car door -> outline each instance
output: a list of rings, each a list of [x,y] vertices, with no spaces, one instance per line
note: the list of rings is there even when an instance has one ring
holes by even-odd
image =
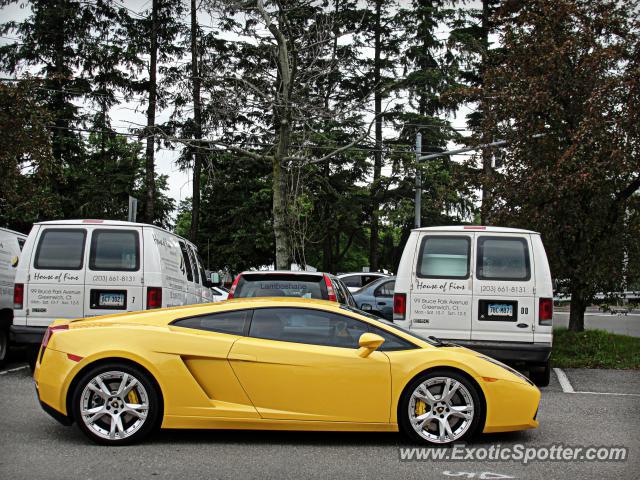
[[[534,265],[532,261],[530,236],[526,234],[519,235],[491,233],[484,234],[476,233],[476,267],[474,283],[472,334],[472,340],[514,341],[519,342],[533,342],[535,310],[535,278]]]
[[[389,360],[383,352],[376,351],[364,359],[358,355],[358,340],[361,334],[368,331],[368,324],[343,315],[316,309],[298,308],[264,308],[254,310],[248,337],[239,339],[233,346],[229,355],[229,360],[243,387],[261,416],[270,419],[345,422],[385,423],[389,421],[391,384]]]
[[[88,241],[89,250],[85,286],[85,316],[95,316],[128,311],[138,311],[143,309],[143,257],[141,235],[142,231],[140,227],[102,227],[89,229],[90,237]]]
[[[392,320],[393,316],[393,296],[395,285],[395,280],[384,281],[374,289],[375,306],[375,310],[379,312],[385,319]]]
[[[422,235],[418,244],[417,260],[413,266],[413,278],[408,306],[411,310],[411,328],[443,339],[471,339],[472,288],[473,282],[471,272],[472,240],[473,234],[456,235],[449,233],[428,232]]]
[[[84,314],[84,289],[85,277],[87,228],[59,227],[45,227],[40,229],[36,243],[36,250],[31,262],[26,297],[26,303],[28,324],[32,326],[48,326],[55,318],[82,318]]]

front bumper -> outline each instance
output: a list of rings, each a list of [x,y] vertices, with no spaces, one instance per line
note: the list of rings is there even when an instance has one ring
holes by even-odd
[[[525,362],[531,364],[541,364],[545,363],[549,360],[552,348],[552,343],[535,343],[513,342],[488,341],[466,340],[457,340],[450,340],[456,344],[481,353],[501,361],[512,362]]]
[[[12,325],[10,328],[10,340],[16,344],[35,344],[39,345],[41,343],[47,328],[46,326],[32,326]]]

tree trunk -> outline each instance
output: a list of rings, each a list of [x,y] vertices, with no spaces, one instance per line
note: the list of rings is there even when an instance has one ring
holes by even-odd
[[[375,145],[374,158],[373,181],[371,188],[370,199],[371,206],[370,226],[369,267],[371,271],[377,271],[378,267],[379,219],[379,194],[382,165],[382,120],[380,115],[382,110],[381,73],[381,18],[382,0],[376,0],[375,11],[374,52],[374,82],[375,88],[374,99],[375,129]]]
[[[155,163],[154,159],[155,147],[155,137],[154,135],[157,93],[157,55],[158,51],[157,32],[158,28],[157,21],[158,4],[159,0],[153,0],[152,5],[152,21],[151,26],[149,76],[149,83],[148,90],[149,100],[147,112],[146,166],[145,182],[146,190],[145,215],[145,221],[150,224],[155,220]]]
[[[582,291],[572,288],[571,293],[570,316],[568,330],[575,332],[580,332],[584,331],[584,315],[586,310],[587,304]]]
[[[491,219],[492,199],[491,192],[491,180],[493,175],[492,162],[492,152],[488,149],[482,149],[482,197],[480,213],[482,225],[491,225]],[[489,0],[482,0],[482,7],[481,29],[482,33],[482,59],[480,69],[480,85],[482,87],[484,71],[487,68],[489,44],[489,34],[490,28],[489,23],[490,11]],[[484,119],[485,116],[485,103],[482,98],[479,103],[479,109]],[[482,143],[489,143],[489,139],[482,133],[481,138]],[[482,128],[483,132],[487,128]]]
[[[198,62],[197,13],[196,0],[191,0],[191,61],[194,115],[193,135],[195,140],[195,143],[199,148],[202,137],[201,89],[201,82]],[[190,235],[191,240],[196,243],[199,226],[200,200],[200,184],[201,166],[202,162],[201,157],[201,150],[198,148],[193,148],[194,162],[192,184],[192,213]]]

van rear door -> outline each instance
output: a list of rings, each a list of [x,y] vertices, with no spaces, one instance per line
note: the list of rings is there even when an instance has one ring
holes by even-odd
[[[474,283],[473,310],[471,340],[533,342],[533,335],[535,312],[534,304],[535,286],[535,274],[530,235],[524,234],[476,233],[476,263]]]
[[[426,334],[446,339],[469,340],[471,335],[471,311],[473,279],[471,273],[471,263],[473,244],[473,233],[465,234],[455,234],[448,232],[427,232],[420,235],[416,260],[413,266],[413,278],[408,306],[410,310],[411,328]]]
[[[141,239],[142,228],[138,227],[94,227],[89,230],[90,236],[88,240],[89,251],[85,287],[85,316],[95,316],[128,311],[138,311],[143,309],[143,243]]]
[[[35,253],[32,257],[26,288],[26,309],[28,326],[47,326],[56,318],[82,318],[84,314],[83,300],[85,276],[87,229],[73,227],[40,227],[36,241]]]

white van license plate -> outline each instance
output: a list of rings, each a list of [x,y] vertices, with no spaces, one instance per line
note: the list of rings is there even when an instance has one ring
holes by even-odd
[[[494,317],[513,317],[513,306],[508,304],[488,304],[488,315]]]
[[[98,303],[100,307],[121,307],[125,306],[125,295],[122,293],[111,293],[101,292],[99,296],[99,301]]]

